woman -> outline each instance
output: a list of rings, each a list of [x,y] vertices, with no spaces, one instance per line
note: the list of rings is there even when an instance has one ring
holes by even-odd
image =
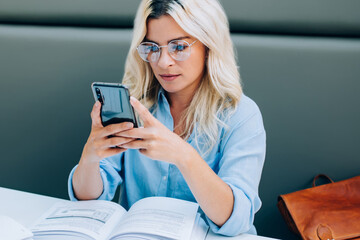
[[[132,96],[131,103],[143,123],[143,128],[135,128],[129,123],[114,124],[106,127],[102,126],[100,118],[100,103],[95,103],[92,112],[92,130],[85,146],[78,166],[74,168],[69,177],[69,194],[72,200],[79,199],[112,199],[117,188],[121,184],[121,203],[126,209],[141,198],[152,196],[166,196],[198,202],[213,232],[230,236],[245,232],[256,234],[253,224],[254,216],[261,204],[258,194],[258,188],[265,155],[265,134],[261,114],[255,103],[241,92],[240,78],[235,61],[226,15],[217,0],[143,0],[139,7],[135,21],[133,38],[126,63],[123,83],[129,87]],[[111,134],[116,137],[108,138]]]

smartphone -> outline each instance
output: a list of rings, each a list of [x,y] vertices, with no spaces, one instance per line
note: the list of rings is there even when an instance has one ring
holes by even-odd
[[[129,122],[133,123],[134,127],[138,127],[137,121],[134,110],[130,103],[130,96],[128,88],[121,84],[115,83],[93,82],[91,86],[95,101],[99,101],[101,104],[101,120],[104,127],[111,124],[125,122]]]

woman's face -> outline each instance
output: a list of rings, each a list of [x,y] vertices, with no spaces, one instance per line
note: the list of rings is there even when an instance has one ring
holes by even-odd
[[[202,43],[184,31],[175,21],[171,16],[164,15],[157,19],[150,19],[147,24],[147,28],[146,41],[154,42],[160,46],[166,46],[170,41],[180,39],[184,40],[190,44],[196,41],[191,47],[191,54],[185,61],[178,61],[172,58],[169,53],[167,47],[161,49],[161,54],[159,60],[155,62],[150,62],[150,65],[157,79],[163,88],[170,94],[176,94],[192,96],[197,88],[202,78],[205,66],[205,62],[206,48]]]

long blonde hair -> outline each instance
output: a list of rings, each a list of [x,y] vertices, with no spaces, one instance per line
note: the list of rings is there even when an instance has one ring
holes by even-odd
[[[201,41],[207,48],[207,56],[205,73],[199,87],[193,97],[192,101],[185,111],[181,120],[185,127],[183,134],[184,139],[188,139],[192,130],[195,130],[195,138],[197,146],[203,155],[209,152],[216,143],[218,137],[220,125],[226,126],[224,122],[226,117],[231,115],[240,99],[242,92],[240,77],[236,63],[233,46],[230,36],[228,20],[222,7],[217,0],[143,0],[138,9],[134,23],[133,38],[127,58],[125,66],[125,73],[122,83],[129,87],[131,95],[140,100],[145,106],[149,108],[156,104],[158,93],[161,87],[154,75],[149,63],[143,61],[138,54],[136,48],[143,41],[147,31],[147,20],[151,18],[158,18],[163,15],[170,15],[184,31]],[[203,142],[199,142],[199,136],[202,136]],[[201,149],[199,145],[203,146]]]

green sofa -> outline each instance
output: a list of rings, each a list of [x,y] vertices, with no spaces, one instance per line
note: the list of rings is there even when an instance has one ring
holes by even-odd
[[[259,235],[285,239],[297,239],[289,230],[276,207],[277,195],[309,187],[313,177],[319,173],[326,173],[336,181],[359,175],[360,115],[359,101],[360,77],[360,2],[353,0],[344,1],[326,0],[309,1],[253,0],[223,0],[223,5],[228,14],[245,93],[256,101],[262,111],[267,135],[267,154],[259,191],[263,206],[256,215],[255,222]],[[0,186],[63,198],[67,198],[67,178],[71,169],[78,161],[90,130],[90,113],[93,102],[90,85],[94,81],[121,82],[124,64],[131,38],[131,29],[138,1],[70,1],[52,2],[41,0],[1,0],[0,5],[0,109],[1,113],[0,128]]]

